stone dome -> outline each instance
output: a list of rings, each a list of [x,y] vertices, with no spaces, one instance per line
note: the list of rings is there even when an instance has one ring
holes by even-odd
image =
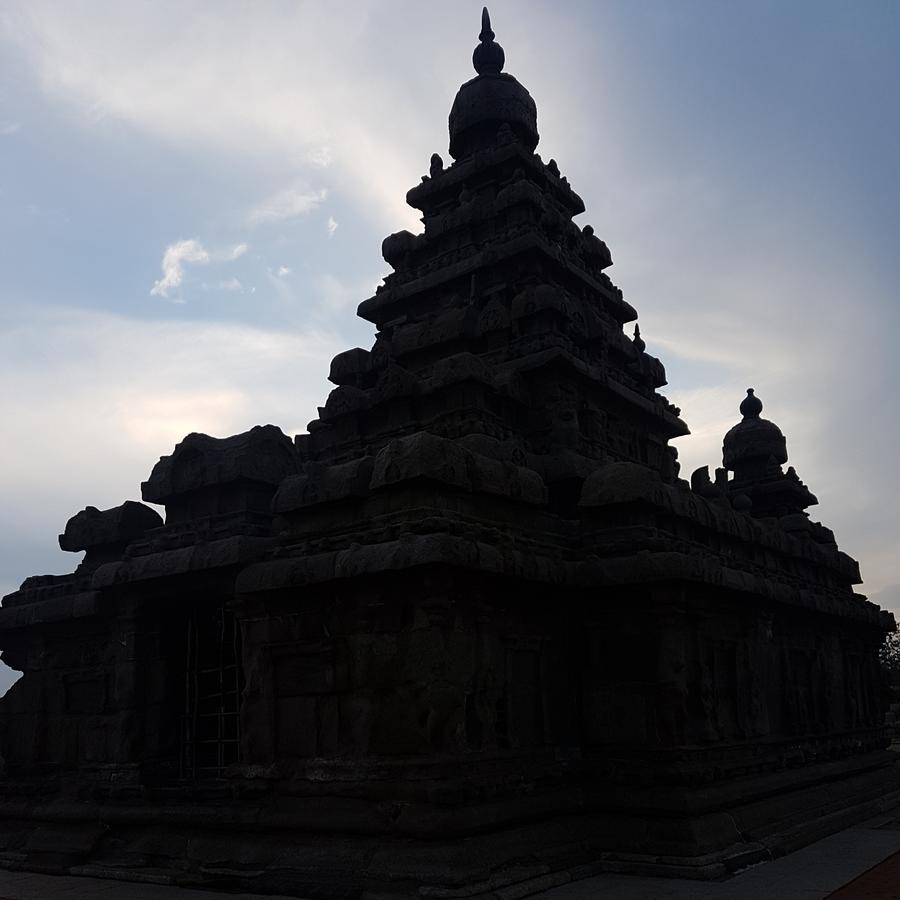
[[[723,466],[732,471],[744,461],[773,458],[780,464],[787,462],[786,439],[780,429],[771,421],[761,418],[762,402],[755,396],[753,388],[748,388],[746,397],[739,407],[744,419],[726,433],[723,443]]]
[[[513,76],[502,72],[505,56],[502,47],[495,42],[487,8],[482,13],[482,29],[479,37],[481,42],[473,52],[473,64],[479,75],[460,86],[449,115],[450,153],[454,159],[459,159],[492,142],[501,126],[508,125],[519,140],[533,151],[539,141],[536,105],[529,93]]]

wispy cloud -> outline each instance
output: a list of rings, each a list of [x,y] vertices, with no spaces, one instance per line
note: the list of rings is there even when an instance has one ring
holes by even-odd
[[[200,242],[194,239],[175,241],[166,248],[161,264],[163,277],[155,282],[150,291],[151,295],[168,298],[170,291],[180,286],[184,276],[184,265],[189,263],[196,264],[207,264],[210,260],[210,255]]]
[[[511,69],[533,92],[540,111],[543,156],[559,159],[617,260],[612,275],[639,311],[648,350],[666,362],[673,387],[665,390],[682,408],[694,435],[678,441],[687,476],[694,465],[715,464],[746,387],[757,386],[769,416],[784,428],[797,470],[823,502],[822,517],[850,552],[865,550],[863,573],[875,583],[895,583],[897,523],[884,498],[897,492],[897,419],[886,414],[896,373],[891,321],[895,280],[883,249],[886,226],[869,235],[865,206],[845,202],[854,190],[863,199],[880,168],[839,179],[833,160],[853,160],[848,135],[868,135],[863,115],[873,104],[853,104],[854,127],[836,131],[829,159],[774,126],[780,95],[793,112],[806,109],[794,87],[778,78],[778,94],[759,94],[743,66],[720,66],[703,52],[679,55],[723,75],[714,92],[692,92],[696,102],[709,107],[703,119],[688,100],[665,104],[668,89],[684,79],[659,77],[678,69],[634,63],[656,16],[638,16],[640,28],[622,31],[625,3],[610,5],[613,26],[600,32],[577,13],[555,22],[558,40],[533,43],[553,22],[551,5],[529,3],[502,29]],[[0,21],[45,92],[73,109],[71,120],[92,128],[98,119],[127,124],[155,148],[168,143],[198,161],[227,160],[246,173],[240,219],[261,225],[315,212],[326,167],[329,186],[340,192],[355,223],[366,217],[380,229],[369,250],[377,259],[377,241],[389,230],[418,227],[417,215],[402,199],[427,166],[429,154],[446,146],[446,115],[456,86],[471,75],[466,58],[475,39],[472,22],[454,8],[408,5],[389,31],[377,3],[359,0],[346,16],[335,16],[332,3],[317,0],[286,6],[234,6],[228,15],[164,0],[151,4],[97,4],[89,8],[44,0],[29,0]],[[260,293],[282,291],[283,308],[348,320],[351,305],[368,295],[374,280],[356,291],[298,264],[293,278],[274,266],[260,276]],[[815,174],[814,215],[797,219],[801,168]],[[182,260],[153,285],[158,297],[175,291],[191,261]],[[328,248],[329,225],[317,219],[311,255]],[[738,146],[742,123],[759,125],[759,142]],[[321,79],[335,45],[343,49],[340,71]],[[204,426],[191,409],[176,421],[185,431]],[[828,57],[828,69],[855,91],[854,82]],[[274,185],[293,186],[262,203],[252,204]],[[808,71],[796,62],[794,43],[785,74]],[[387,35],[405,48],[403,53],[384,52]],[[617,90],[595,91],[618,71]],[[252,280],[245,261],[233,268],[247,284]],[[420,36],[436,30],[443,39],[423,44]],[[210,264],[239,258],[220,255],[210,248]],[[820,189],[823,183],[845,185],[844,194]],[[579,79],[571,61],[590,65]],[[893,72],[866,61],[866,72]],[[667,25],[661,47],[674,47]],[[888,178],[879,196],[892,197]],[[285,258],[272,246],[267,259]],[[783,144],[784,157],[766,150]],[[748,33],[742,44],[758,49]],[[729,54],[742,48],[724,41]]]
[[[181,286],[184,279],[185,264],[206,265],[216,262],[233,262],[246,254],[249,246],[243,242],[223,250],[208,251],[198,239],[188,239],[174,242],[166,248],[161,264],[164,276],[155,282],[150,292],[151,295],[169,298],[169,292]],[[216,286],[220,290],[237,291],[242,289],[242,283],[235,277],[220,280]],[[210,284],[204,283],[203,288],[209,290]]]
[[[248,224],[255,225],[287,221],[306,214],[317,208],[325,199],[327,195],[327,190],[323,189],[312,191],[292,187],[281,191],[271,196],[250,211],[247,217]]]
[[[329,216],[326,227],[327,231],[329,237],[333,237],[339,226],[338,222],[331,216]]]
[[[289,435],[302,430],[330,390],[325,379],[330,358],[345,347],[338,337],[315,331],[291,332],[207,321],[149,321],[65,308],[24,309],[0,328],[0,382],[9,387],[3,398],[3,418],[16,423],[20,439],[0,444],[0,533],[19,537],[46,548],[41,567],[71,570],[75,557],[55,551],[53,538],[69,516],[89,503],[105,507],[139,496],[140,486],[156,459],[192,430],[222,436],[242,431],[262,422],[279,423]],[[0,596],[13,588],[32,571],[15,558],[17,543],[0,543]],[[46,441],[47,421],[68,435],[65,442]],[[283,377],[288,369],[298,375],[298,385]],[[45,365],[48,353],[55,362],[52,369]]]
[[[317,167],[322,168],[327,168],[333,161],[333,155],[331,149],[326,144],[311,151],[307,156],[308,162]]]
[[[29,0],[0,21],[0,37],[16,43],[46,91],[79,109],[88,128],[99,120],[121,120],[163,142],[180,147],[203,147],[217,157],[239,158],[248,170],[265,175],[289,161],[299,171],[335,170],[335,180],[350,181],[365,214],[381,227],[403,227],[417,220],[402,200],[431,153],[430,140],[421,128],[421,98],[416,98],[408,74],[415,61],[387,54],[371,40],[371,15],[378,5],[371,0],[354,2],[346,16],[335,16],[332,3],[319,0],[281,7],[235,7],[227,17],[197,6],[187,10],[173,0],[161,0],[149,6],[105,4],[89,9],[62,7],[50,0]],[[322,78],[335,46],[342,46],[342,78]],[[472,44],[471,30],[459,16],[447,17],[458,36],[457,48]],[[390,97],[392,126],[386,129],[383,98]],[[429,67],[414,83],[438,82]]]
[[[18,133],[21,129],[21,123],[12,121],[0,121],[0,136],[9,136]]]

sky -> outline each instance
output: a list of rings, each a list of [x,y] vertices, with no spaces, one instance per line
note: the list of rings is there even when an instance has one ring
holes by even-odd
[[[448,161],[447,116],[458,85],[472,77],[471,57],[480,27],[480,3],[397,0],[217,2],[5,0],[0,9],[0,593],[13,592],[27,575],[72,571],[80,556],[59,551],[55,540],[68,518],[88,504],[105,508],[136,498],[154,463],[191,430],[223,437],[268,422],[301,433],[327,396],[329,359],[344,348],[372,345],[373,327],[354,315],[389,269],[380,256],[381,240],[392,231],[422,228],[403,200],[437,151]],[[900,492],[898,388],[900,252],[900,3],[627,0],[548,2],[501,0],[491,5],[493,26],[512,72],[537,102],[541,156],[555,159],[588,208],[576,221],[592,225],[614,255],[611,276],[637,311],[647,350],[667,365],[666,389],[693,433],[676,441],[685,478],[699,465],[721,465],[721,442],[749,385],[787,436],[790,463],[821,502],[810,514],[834,530],[840,547],[860,561],[866,596],[900,615]],[[14,676],[0,670],[0,691]]]

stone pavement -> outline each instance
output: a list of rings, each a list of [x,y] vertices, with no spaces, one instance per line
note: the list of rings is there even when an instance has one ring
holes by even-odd
[[[517,900],[528,895],[535,900],[825,900],[900,900],[900,809],[895,809],[866,822],[839,832],[772,862],[758,864],[721,883],[614,874],[603,874],[542,890],[539,879],[528,886],[537,893],[523,892],[524,884],[497,892],[497,900]],[[53,876],[0,870],[0,900],[297,900],[294,898],[215,892],[83,877]],[[567,877],[562,873],[547,877],[546,885]]]
[[[42,874],[0,871],[0,900],[297,900],[289,897],[243,893],[239,894],[187,889],[153,884],[144,884],[86,877],[41,875]]]
[[[829,896],[828,900],[859,900],[863,898],[870,900],[896,900],[900,886],[900,853],[895,853],[885,861],[877,865]]]
[[[873,819],[832,835],[776,860],[752,866],[724,882],[705,882],[612,874],[604,874],[560,886],[533,896],[533,900],[675,900],[822,900],[842,888],[835,900],[900,900],[900,866],[892,856],[900,850],[900,809],[895,809]],[[868,876],[852,884],[864,872]]]

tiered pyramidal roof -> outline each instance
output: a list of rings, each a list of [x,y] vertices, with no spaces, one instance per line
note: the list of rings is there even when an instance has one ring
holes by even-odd
[[[372,553],[353,554],[352,573],[369,574],[395,568],[394,553],[410,565],[488,558],[507,576],[544,579],[551,570],[561,581],[584,584],[601,577],[595,566],[599,558],[672,545],[678,517],[704,520],[704,527],[748,537],[745,512],[768,527],[785,518],[773,539],[782,543],[788,531],[813,540],[832,586],[847,599],[858,576],[855,562],[838,552],[830,530],[811,526],[802,510],[816,501],[792,471],[782,473],[784,435],[759,416],[752,393],[745,418],[727,437],[725,466],[736,471],[732,482],[721,468],[713,485],[704,469],[694,474],[690,493],[668,440],[689,433],[678,409],[657,391],[667,383],[662,362],[649,354],[636,324],[632,338],[622,328],[638,316],[605,272],[612,264],[611,252],[589,224],[579,228],[572,220],[586,208],[554,161],[540,159],[536,105],[527,90],[503,69],[506,60],[485,10],[473,62],[478,75],[460,87],[449,116],[451,165],[434,153],[427,175],[407,195],[407,202],[422,213],[423,233],[400,231],[383,240],[383,256],[394,270],[358,313],[378,327],[374,347],[348,350],[334,358],[329,379],[337,385],[304,435],[296,437],[299,472],[280,483],[272,507],[288,540],[274,554],[296,558],[279,578],[242,576],[238,588],[249,592],[342,576],[339,546],[369,544]],[[630,518],[621,510],[650,504],[675,515],[669,536],[632,533],[624,543],[605,530]],[[755,434],[771,442],[773,428],[782,448],[756,447]],[[315,536],[324,529],[331,534],[326,543]],[[296,556],[305,555],[300,575]]]
[[[359,314],[379,328],[373,350],[352,349],[333,360],[330,378],[338,386],[298,444],[305,459],[326,464],[374,464],[379,449],[394,441],[391,455],[460,469],[458,479],[479,481],[491,492],[509,491],[573,516],[581,482],[602,462],[627,461],[649,466],[670,482],[677,473],[676,455],[667,440],[688,433],[677,409],[655,390],[666,383],[663,365],[647,353],[638,332],[632,340],[622,328],[637,315],[604,271],[613,263],[608,248],[589,225],[580,228],[571,220],[585,208],[553,159],[546,163],[534,152],[538,141],[535,105],[527,90],[512,76],[503,72],[504,52],[496,42],[485,9],[480,42],[473,55],[477,76],[459,88],[450,116],[450,166],[435,153],[427,176],[407,194],[407,202],[423,213],[424,233],[397,232],[383,241],[383,256],[394,269],[373,297],[360,304]],[[283,489],[278,500],[284,510],[288,492]]]

